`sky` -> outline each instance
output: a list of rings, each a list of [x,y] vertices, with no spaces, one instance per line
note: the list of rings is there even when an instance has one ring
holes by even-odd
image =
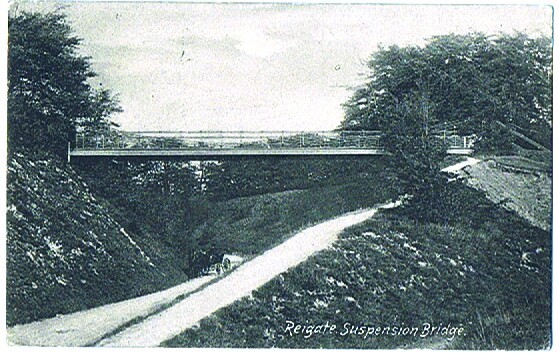
[[[64,10],[77,36],[83,38],[81,53],[91,57],[92,69],[99,74],[92,82],[93,86],[107,88],[118,94],[123,111],[112,118],[125,130],[158,131],[188,131],[211,130],[241,131],[330,130],[336,128],[343,118],[342,104],[351,96],[351,89],[364,83],[367,73],[365,63],[379,45],[421,45],[431,36],[451,33],[462,34],[478,31],[490,34],[524,31],[533,36],[552,35],[552,9],[544,6],[434,6],[430,5],[262,4],[70,2],[64,4]],[[44,11],[57,5],[40,3],[25,6]]]

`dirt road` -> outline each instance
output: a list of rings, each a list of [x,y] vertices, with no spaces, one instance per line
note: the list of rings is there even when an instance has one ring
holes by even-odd
[[[276,276],[301,263],[314,254],[330,246],[344,229],[362,222],[370,218],[376,213],[378,209],[366,209],[341,216],[306,229],[274,248],[246,263],[230,274],[222,279],[189,296],[182,301],[166,310],[150,317],[136,325],[132,326],[125,330],[100,342],[99,346],[142,347],[153,347],[191,327],[207,316],[239,299],[250,295],[253,291],[266,283]],[[382,208],[394,207],[398,204],[393,203]]]
[[[167,290],[141,297],[40,321],[8,328],[7,336],[9,344],[29,346],[86,346],[91,345],[140,347],[155,346],[197,323],[201,319],[247,295],[279,274],[304,261],[310,256],[332,244],[340,232],[373,216],[378,209],[367,209],[344,215],[308,228],[295,235],[283,243],[246,263],[222,279],[201,289],[205,285],[216,277],[208,276],[198,278]],[[186,296],[185,299],[158,314],[153,314],[180,296]],[[142,318],[146,319],[122,331],[122,328],[134,321]],[[383,207],[394,207],[394,203]]]
[[[453,173],[457,173],[461,170],[466,167],[469,167],[479,163],[481,161],[475,158],[469,157],[464,161],[453,165],[452,165],[441,170],[442,172]]]

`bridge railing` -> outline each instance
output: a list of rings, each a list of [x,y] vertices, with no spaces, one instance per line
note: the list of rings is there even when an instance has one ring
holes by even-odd
[[[470,149],[473,147],[475,139],[474,136],[464,136],[458,135],[454,133],[445,132],[445,133],[439,136],[448,144],[448,149]]]
[[[102,133],[77,133],[75,144],[75,150],[143,150],[147,149],[162,150],[205,150],[228,149],[308,149],[312,148],[325,149],[331,148],[340,149],[383,149],[380,142],[381,133],[377,131],[348,131],[288,132],[169,132],[162,131],[154,132],[135,132],[114,131]],[[471,149],[474,139],[469,136],[460,136],[453,132],[449,131],[437,135],[447,143],[449,149]]]
[[[95,133],[80,133],[76,134],[75,148],[79,150],[148,149],[206,149],[210,150],[217,149],[271,149],[330,148],[380,148],[380,133],[373,131],[320,131],[318,132],[115,132],[99,134]]]

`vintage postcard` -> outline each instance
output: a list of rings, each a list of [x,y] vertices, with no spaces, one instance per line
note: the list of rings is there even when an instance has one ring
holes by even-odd
[[[549,350],[552,344],[552,230],[553,6],[543,3],[507,4],[275,2],[35,1],[14,0],[9,3],[7,48],[6,339],[9,347],[128,347],[515,350]]]

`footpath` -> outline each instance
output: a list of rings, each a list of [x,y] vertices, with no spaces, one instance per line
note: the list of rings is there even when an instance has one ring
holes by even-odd
[[[290,238],[284,242],[241,266],[227,276],[197,292],[192,294],[177,304],[164,311],[150,317],[143,321],[101,341],[99,346],[136,347],[154,347],[199,323],[199,321],[218,310],[231,304],[237,300],[250,295],[254,290],[260,287],[278,275],[303,262],[314,254],[331,246],[338,236],[344,229],[362,222],[373,216],[379,210],[375,208],[350,213],[321,223],[306,229]],[[382,208],[396,207],[397,203],[392,203]]]
[[[203,276],[165,290],[140,297],[65,315],[61,315],[48,319],[8,328],[7,333],[7,338],[10,345],[37,346],[86,346],[94,344],[107,335],[134,320],[151,315],[162,307],[171,303],[180,296],[186,295],[198,289],[215,278],[217,276]]]

